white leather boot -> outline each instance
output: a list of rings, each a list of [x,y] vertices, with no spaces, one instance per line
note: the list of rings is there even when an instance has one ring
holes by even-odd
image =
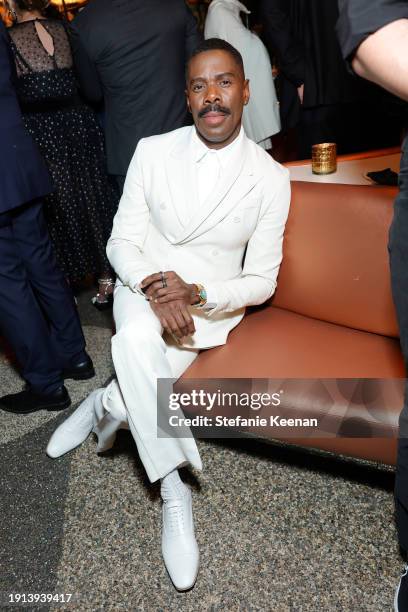
[[[191,491],[180,479],[176,469],[162,480],[161,491],[163,502],[162,551],[165,566],[176,589],[183,592],[193,587],[197,577],[199,565],[199,552],[194,532]]]
[[[94,391],[84,400],[71,416],[58,427],[52,435],[48,444],[46,451],[47,455],[53,458],[59,457],[75,448],[84,442],[92,431],[97,434],[98,438],[97,452],[101,452],[111,448],[115,440],[116,432],[121,424],[109,414],[103,407],[102,398],[105,390],[102,388]]]

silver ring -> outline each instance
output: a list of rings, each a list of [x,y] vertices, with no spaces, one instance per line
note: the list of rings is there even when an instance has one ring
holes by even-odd
[[[160,272],[161,276],[162,287],[165,288],[167,287],[167,283],[164,275],[164,272],[162,271]]]

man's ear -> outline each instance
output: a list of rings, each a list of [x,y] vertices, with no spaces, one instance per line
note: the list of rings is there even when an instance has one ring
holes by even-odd
[[[244,105],[247,105],[249,101],[250,97],[250,90],[249,83],[249,79],[246,79],[244,83],[243,96]]]

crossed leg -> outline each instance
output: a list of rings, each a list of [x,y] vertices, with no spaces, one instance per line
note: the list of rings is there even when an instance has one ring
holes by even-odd
[[[104,409],[110,414],[109,435],[103,432],[100,426],[96,425],[96,431],[101,441],[105,437],[110,446],[115,428],[112,418],[116,423],[116,429],[129,427],[138,449],[139,455],[151,482],[158,480],[173,470],[188,463],[200,470],[202,465],[194,438],[157,437],[157,412],[161,407],[157,400],[157,379],[178,379],[198,355],[198,350],[184,349],[163,340],[160,322],[143,296],[133,292],[127,287],[120,286],[115,289],[114,314],[117,331],[112,340],[112,355],[117,379],[110,383],[104,391],[102,401]]]
[[[161,492],[163,505],[162,552],[165,565],[176,588],[182,591],[191,588],[197,577],[199,562],[199,553],[194,531],[191,491],[180,479],[177,468],[189,464],[198,469],[203,468],[194,437],[158,437],[158,411],[165,409],[157,398],[157,382],[159,378],[169,380],[169,385],[184,372],[197,356],[198,350],[186,349],[164,342],[160,322],[143,296],[133,292],[127,287],[120,286],[115,289],[114,314],[117,331],[112,340],[112,355],[117,378],[110,383],[106,389],[94,391],[69,418],[54,433],[47,447],[47,453],[52,457],[57,457],[81,444],[92,430],[98,435],[98,451],[112,447],[118,428],[129,428],[135,440],[141,460],[151,482],[161,479]]]

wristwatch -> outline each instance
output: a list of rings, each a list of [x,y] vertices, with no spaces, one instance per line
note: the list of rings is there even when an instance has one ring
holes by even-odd
[[[197,290],[197,296],[199,300],[198,302],[193,305],[200,308],[204,306],[207,302],[207,293],[203,285],[196,283],[195,282],[195,286]]]

